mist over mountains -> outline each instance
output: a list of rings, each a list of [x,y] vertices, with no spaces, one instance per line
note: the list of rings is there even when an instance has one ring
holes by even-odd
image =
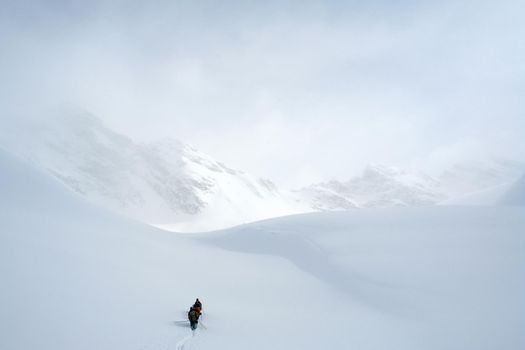
[[[171,138],[151,143],[140,143],[109,129],[96,117],[83,113],[52,118],[38,124],[32,121],[30,125],[13,125],[13,130],[3,133],[3,144],[9,149],[50,173],[68,188],[95,203],[145,222],[155,224],[172,224],[178,229],[187,230],[186,224],[191,222],[191,230],[203,230],[237,224],[243,220],[249,221],[303,211],[295,208],[293,202],[281,195],[275,185],[270,181],[253,177],[243,172],[232,169],[187,145]]]
[[[49,173],[70,190],[97,204],[144,222],[172,230],[187,232],[217,229],[267,218],[314,211],[350,210],[362,208],[380,208],[400,206],[427,206],[504,184],[510,184],[523,174],[522,163],[498,160],[458,164],[436,177],[377,164],[368,166],[361,175],[345,181],[331,180],[298,189],[280,189],[272,182],[233,168],[176,139],[164,139],[152,142],[138,142],[107,127],[96,117],[88,113],[69,113],[44,120],[9,124],[0,131],[0,145]]]
[[[315,184],[299,191],[305,196],[310,198],[318,210],[341,210],[353,208],[371,208],[401,206],[420,206],[431,205],[443,200],[444,195],[440,190],[439,181],[427,175],[410,173],[397,168],[378,165],[368,165],[361,175],[344,182],[334,180],[324,183]]]

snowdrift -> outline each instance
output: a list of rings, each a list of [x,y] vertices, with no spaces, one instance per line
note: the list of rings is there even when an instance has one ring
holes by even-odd
[[[96,208],[66,190],[56,181],[0,151],[0,277],[2,284],[0,295],[0,348],[7,349],[304,349],[524,349],[525,302],[522,296],[525,291],[525,210],[520,207],[485,208],[437,207],[414,209],[365,210],[348,213],[322,213],[286,217],[242,226],[228,230],[188,237],[161,231]],[[206,329],[200,328],[194,337],[183,321],[185,312],[196,296],[204,302]]]

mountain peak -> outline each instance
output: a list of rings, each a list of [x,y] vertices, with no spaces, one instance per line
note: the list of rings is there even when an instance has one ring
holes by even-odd
[[[43,120],[31,129],[21,126],[16,138],[0,137],[8,150],[21,154],[62,182],[66,187],[95,203],[148,223],[157,224],[170,224],[175,230],[182,227],[186,230],[205,230],[222,228],[244,222],[300,212],[293,200],[282,195],[271,181],[258,179],[244,172],[233,169],[191,146],[173,138],[165,138],[155,142],[139,143],[106,127],[101,120],[89,113],[70,113]]]

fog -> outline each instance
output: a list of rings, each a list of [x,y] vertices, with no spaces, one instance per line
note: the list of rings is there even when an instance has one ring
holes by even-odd
[[[474,159],[497,158],[525,161],[525,44],[525,5],[520,1],[398,1],[247,2],[179,1],[94,1],[86,2],[48,1],[3,2],[0,17],[0,77],[0,118],[46,117],[59,106],[73,106],[95,114],[113,128],[142,141],[169,136],[180,139],[234,167],[276,180],[279,184],[306,184],[331,178],[345,179],[360,172],[367,163],[380,163],[436,173],[457,162]]]

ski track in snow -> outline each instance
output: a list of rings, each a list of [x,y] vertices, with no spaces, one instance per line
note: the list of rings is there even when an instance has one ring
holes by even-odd
[[[177,342],[175,348],[177,350],[188,350],[187,346],[191,339],[195,337],[196,337],[198,328],[202,328],[207,329],[207,328],[202,322],[202,320],[200,320],[198,325],[197,330],[191,330],[189,334]],[[204,314],[201,314],[201,318],[203,318]],[[181,322],[179,321],[175,321],[175,323]],[[187,320],[183,322],[187,323]]]
[[[186,346],[189,340],[195,336],[195,333],[191,332],[181,338],[181,335],[186,333],[173,332],[173,330],[169,333],[164,333],[158,336],[153,340],[146,345],[139,347],[140,350],[184,350],[188,350]]]
[[[178,332],[169,332],[165,331],[154,337],[154,339],[139,348],[141,350],[168,350],[173,349],[173,344],[179,339],[180,335]]]
[[[167,327],[167,328],[157,334],[154,339],[150,341],[138,348],[140,350],[188,350],[188,343],[192,338],[196,336],[196,332],[189,330],[190,333],[188,334],[184,331],[179,332],[171,327]],[[176,320],[178,321],[173,321],[172,325],[187,325],[189,329],[189,322],[185,320]],[[185,335],[182,338],[181,335]]]
[[[176,350],[185,350],[185,347],[189,340],[195,336],[195,332],[193,330],[192,333],[188,335],[179,341],[176,345]]]
[[[176,346],[176,350],[187,350],[186,346],[192,338],[193,338],[197,335],[197,331],[199,328],[207,329],[207,328],[202,322],[202,320],[200,320],[198,325],[197,330],[195,330],[191,331],[191,333],[177,342]],[[201,314],[201,318],[204,318],[204,314],[205,313]]]

